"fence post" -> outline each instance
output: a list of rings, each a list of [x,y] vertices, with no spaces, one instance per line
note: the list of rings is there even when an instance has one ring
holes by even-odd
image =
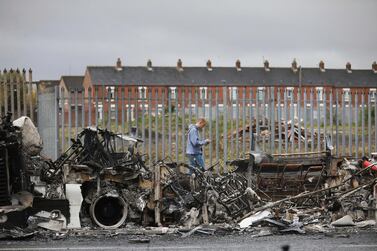
[[[155,161],[157,162],[159,159],[159,137],[158,120],[158,111],[159,107],[158,92],[158,88],[155,88],[155,101],[156,99],[155,106],[155,140]]]
[[[252,140],[253,138],[253,123],[254,119],[253,118],[253,91],[252,87],[250,87],[249,96],[250,112],[249,110],[250,115],[249,128],[249,138],[250,142],[249,143],[249,150],[252,150],[253,144]]]
[[[216,119],[215,136],[216,137],[215,148],[216,154],[215,152],[216,158],[216,162],[220,161],[219,160],[219,136],[219,121],[220,123],[219,114],[219,87],[216,87],[215,92],[215,99],[216,113],[215,115]],[[219,174],[219,172],[221,170],[217,170]]]
[[[212,107],[213,109],[212,100],[212,88],[209,88],[208,92],[209,92],[209,126],[209,137],[212,141]],[[212,142],[209,146],[209,165],[212,166],[213,148],[213,144]],[[190,106],[190,110],[191,112],[191,108]],[[190,92],[191,94],[191,91]]]
[[[304,120],[304,129],[305,127],[304,135],[305,139],[304,144],[304,151],[307,152],[308,152],[308,135],[307,118],[307,90],[305,87],[303,95],[304,103],[304,116],[303,114]]]
[[[297,106],[298,128],[298,152],[301,152],[301,86],[298,90],[297,95]]]
[[[355,97],[355,157],[358,158],[359,145],[358,138],[358,118],[359,110],[358,97],[358,93],[356,90]]]
[[[288,153],[288,121],[288,101],[287,92],[287,88],[284,88],[284,109],[285,125],[285,153]]]
[[[38,111],[38,129],[40,134],[43,141],[44,146],[42,152],[44,155],[49,157],[54,160],[58,158],[58,151],[59,139],[58,135],[59,128],[58,124],[59,104],[59,86],[46,86],[46,88],[38,88],[39,102]]]
[[[65,94],[65,90],[63,86],[60,90],[60,94],[59,97],[61,105],[61,151],[62,153],[65,149]]]
[[[183,87],[182,88],[182,99],[181,106],[182,104],[181,110],[182,114],[181,118],[182,116],[182,149],[183,157],[182,155],[183,163],[185,160],[185,147],[186,149],[185,142],[186,135],[185,132],[185,126],[186,128],[185,121],[185,89],[187,88]]]
[[[369,156],[372,152],[371,145],[371,132],[372,134],[371,125],[371,93],[372,92],[368,91],[368,154]],[[375,110],[375,112],[375,118],[377,115]]]
[[[18,68],[17,67],[16,74],[17,72],[16,77],[16,90],[17,94],[16,92],[17,104],[17,116],[20,117],[22,116],[21,109],[21,89],[20,87],[22,79],[21,81],[20,76],[20,72]]]
[[[145,88],[142,88],[141,92],[142,94],[141,107],[142,105],[141,112],[141,116],[142,122],[141,120],[142,125],[140,126],[142,126],[141,131],[142,129],[142,138],[143,142],[142,147],[142,153],[144,154],[146,150],[145,147],[146,143],[145,145],[145,102],[146,92]],[[122,119],[124,118],[124,114],[122,114]],[[122,123],[122,128],[124,127]],[[124,113],[124,110],[121,111]]]
[[[243,87],[242,90],[242,158],[245,158],[246,144],[246,108],[246,87]]]
[[[336,105],[335,109],[336,125],[336,154],[338,157],[340,152],[339,149],[339,140],[340,142],[339,135],[339,122],[340,118],[339,109],[339,90],[337,89],[335,89],[336,93]]]
[[[30,67],[29,72],[29,96],[30,94],[29,98],[30,112],[30,117],[33,122],[34,120],[34,114],[33,101],[33,97],[32,80],[32,70]],[[39,95],[36,95],[36,99],[37,97]]]
[[[342,94],[342,105],[341,103],[342,109],[342,151],[341,153],[344,157],[346,150],[346,143],[345,132],[346,128],[345,127],[346,123],[345,110],[345,93],[343,89]]]
[[[352,93],[351,91],[349,98],[350,96],[349,101],[349,156],[352,156]]]
[[[168,139],[168,154],[170,158],[172,154],[172,127],[172,96],[171,94],[172,90],[169,86],[167,89],[168,93],[168,134],[169,132]]]
[[[13,73],[13,69],[10,69],[10,90],[11,106],[11,112],[14,117],[15,114],[15,109],[14,92],[14,84]]]
[[[4,114],[5,116],[8,111],[8,83],[7,79],[4,79]],[[3,74],[5,75],[7,72],[6,68],[5,70],[4,68]]]
[[[362,91],[361,95],[362,108],[361,112],[362,112],[361,124],[361,128],[362,146],[362,156],[365,156],[365,132],[364,134],[365,126],[365,121],[364,123],[365,115],[365,96],[364,98],[365,93],[366,92]]]
[[[281,118],[282,116],[281,111],[281,90],[280,86],[277,90],[277,111],[278,129],[278,153],[279,155],[282,154],[282,128],[281,123],[282,125]]]
[[[162,154],[161,158],[164,159],[165,157],[165,94],[165,88],[162,88],[162,97],[161,101],[162,107],[162,139],[161,141],[162,145],[161,150],[162,148]]]
[[[223,147],[224,163],[226,163],[227,159],[227,150],[228,152],[227,145],[227,118],[227,106],[228,102],[227,97],[227,93],[228,87],[225,85],[223,88],[223,104],[224,110],[223,121],[224,119],[223,128],[223,142],[224,146]]]

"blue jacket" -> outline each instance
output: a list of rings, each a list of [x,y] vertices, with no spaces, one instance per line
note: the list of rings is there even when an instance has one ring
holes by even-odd
[[[206,144],[206,141],[204,140],[200,140],[199,135],[198,129],[195,124],[191,124],[189,127],[188,135],[187,140],[186,154],[201,154],[202,152],[202,146]]]

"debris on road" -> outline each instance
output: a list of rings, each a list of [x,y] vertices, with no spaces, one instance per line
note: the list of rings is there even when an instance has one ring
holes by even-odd
[[[186,164],[174,162],[167,158],[154,162],[150,167],[138,150],[139,138],[114,133],[105,129],[89,127],[82,130],[73,141],[71,145],[55,162],[39,154],[42,146],[38,133],[30,119],[23,117],[13,122],[9,113],[0,123],[0,228],[4,229],[0,234],[0,238],[27,238],[39,233],[50,233],[57,240],[72,235],[95,235],[102,234],[110,236],[123,234],[143,235],[182,234],[183,238],[194,234],[211,235],[232,232],[251,232],[253,237],[265,236],[280,233],[328,233],[336,229],[357,228],[372,228],[376,226],[377,214],[377,199],[376,156],[364,157],[360,160],[349,160],[332,155],[330,140],[325,151],[316,153],[303,153],[276,155],[255,151],[250,152],[248,158],[229,161],[234,170],[227,173],[218,174],[213,171],[219,162],[204,171]],[[129,239],[133,243],[148,243],[148,238]],[[186,168],[191,168],[194,175],[187,175]]]

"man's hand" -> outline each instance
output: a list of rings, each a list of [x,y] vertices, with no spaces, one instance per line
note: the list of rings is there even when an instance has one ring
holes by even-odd
[[[210,143],[211,141],[212,140],[206,139],[205,142],[206,145]]]

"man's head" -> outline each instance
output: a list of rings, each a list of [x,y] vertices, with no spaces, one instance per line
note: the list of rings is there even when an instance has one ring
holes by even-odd
[[[204,118],[199,118],[201,119],[198,119],[196,123],[196,127],[200,129],[204,127],[206,127],[204,126],[208,123],[207,122]]]

